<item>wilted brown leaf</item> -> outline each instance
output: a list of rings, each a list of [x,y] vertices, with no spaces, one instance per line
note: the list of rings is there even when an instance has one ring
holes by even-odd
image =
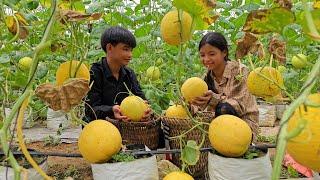
[[[206,9],[211,9],[216,7],[216,1],[214,0],[198,0],[202,5],[203,3],[203,7],[208,8]]]
[[[95,13],[91,14],[91,16],[89,18],[89,20],[98,20],[102,17],[102,13]]]
[[[18,12],[14,14],[17,18],[20,24],[25,26],[29,25],[26,20],[24,16],[20,13],[19,14]]]
[[[285,8],[281,7],[274,7],[276,8],[266,9],[262,9],[251,11],[248,15],[245,23],[243,27],[243,31],[246,32],[250,32],[256,34],[263,34],[271,32],[281,33],[282,32],[284,27],[292,23],[294,23],[295,19],[295,16],[293,12]]]
[[[67,22],[76,22],[84,20],[97,20],[101,18],[102,14],[102,13],[85,14],[81,12],[77,11],[67,10],[60,10],[60,15],[59,15],[61,24],[65,24]]]
[[[5,23],[9,31],[14,35],[16,35],[18,31],[17,32],[18,25],[19,23],[19,36],[17,36],[21,39],[25,39],[28,35],[29,32],[28,31],[27,27],[26,27],[28,24],[26,20],[23,15],[19,13],[16,13],[12,16],[6,16],[5,19]]]
[[[248,33],[245,33],[244,37],[238,40],[237,41],[236,55],[236,59],[240,59],[248,54],[249,51],[252,46],[254,46],[258,39],[257,38],[254,34],[250,33],[246,32]]]
[[[214,15],[210,17],[208,16],[209,17],[204,17],[202,18],[204,22],[205,22],[209,25],[213,23],[218,19],[219,15]]]
[[[286,44],[285,42],[280,40],[275,37],[272,37],[272,38],[269,43],[269,49],[268,47],[269,52],[273,55],[273,57],[277,60],[282,64],[285,64],[286,60]]]
[[[56,111],[59,110],[66,112],[70,111],[70,109],[80,104],[81,100],[82,100],[89,90],[89,81],[84,79],[78,78],[73,78],[68,81],[68,82],[61,86],[55,86],[49,83],[43,84],[38,86],[36,90],[36,94],[40,99],[49,104],[49,107]]]
[[[250,47],[249,52],[249,53],[254,54],[258,56],[260,60],[263,60],[265,57],[264,47],[262,43],[258,41],[254,43],[254,45]]]
[[[291,0],[275,0],[275,3],[279,4],[279,6],[290,10],[292,7],[293,6]]]

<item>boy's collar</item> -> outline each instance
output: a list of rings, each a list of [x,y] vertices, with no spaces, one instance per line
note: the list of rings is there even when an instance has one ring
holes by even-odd
[[[105,57],[102,58],[102,64],[104,69],[105,67],[106,76],[109,77],[113,76],[113,75],[109,66],[107,62],[107,58]],[[128,73],[125,71],[125,67],[123,66],[121,67],[120,68],[120,72],[118,72],[122,75],[126,75]]]

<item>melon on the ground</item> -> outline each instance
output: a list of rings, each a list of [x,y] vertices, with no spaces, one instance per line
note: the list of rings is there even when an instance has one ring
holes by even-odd
[[[95,120],[87,124],[81,132],[78,140],[78,144],[79,150],[84,159],[91,163],[103,163],[108,161],[112,156],[120,151],[122,143],[121,135],[118,129],[111,123],[105,120]]]
[[[177,171],[173,171],[175,172],[172,172],[166,175],[163,179],[164,180],[194,180],[194,178],[188,174],[184,172]]]
[[[252,131],[248,124],[244,121],[236,116],[230,115],[221,115],[211,121],[209,128],[209,139],[211,144],[213,148],[221,154],[228,157],[238,157],[243,155],[248,149],[252,140]]]

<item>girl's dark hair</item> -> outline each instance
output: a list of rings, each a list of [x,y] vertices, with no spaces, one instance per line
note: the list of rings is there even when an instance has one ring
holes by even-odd
[[[114,46],[118,44],[118,43],[122,43],[126,44],[132,48],[135,48],[136,46],[136,40],[133,34],[128,30],[124,28],[117,26],[113,26],[115,27],[111,27],[105,30],[101,37],[101,47],[106,53],[106,46],[109,42],[110,43]]]
[[[227,61],[229,60],[228,55],[228,45],[227,41],[224,36],[220,33],[216,32],[208,32],[207,34],[203,36],[199,44],[198,50],[200,51],[201,47],[205,45],[205,44],[209,44],[217,48],[222,51],[226,51],[227,52],[225,57],[225,61]]]

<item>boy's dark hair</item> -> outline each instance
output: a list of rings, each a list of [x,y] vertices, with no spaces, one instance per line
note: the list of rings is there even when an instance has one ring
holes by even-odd
[[[106,53],[106,46],[109,42],[110,43],[114,46],[118,44],[118,43],[122,43],[126,44],[132,48],[135,48],[136,46],[136,40],[133,34],[128,30],[124,28],[117,26],[113,26],[115,27],[111,27],[105,30],[101,37],[101,47]]]
[[[204,35],[199,44],[198,50],[200,50],[202,46],[204,46],[206,44],[210,44],[210,45],[215,47],[222,51],[226,51],[227,53],[225,57],[225,61],[227,61],[229,60],[228,55],[228,45],[227,41],[224,36],[220,33],[216,32],[209,32],[205,35]]]

